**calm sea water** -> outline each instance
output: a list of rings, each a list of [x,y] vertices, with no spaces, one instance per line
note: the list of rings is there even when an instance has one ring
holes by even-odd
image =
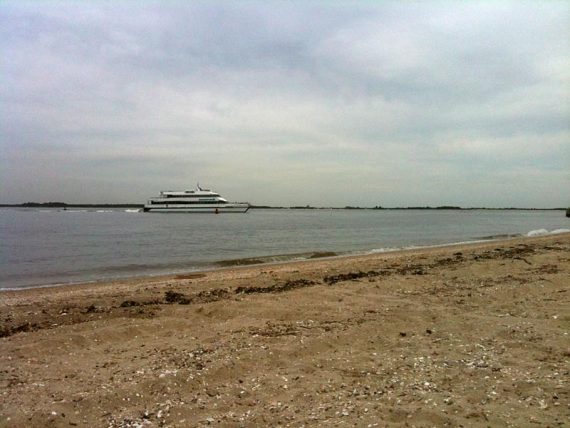
[[[246,214],[199,215],[179,214],[154,214],[113,210],[0,209],[0,288],[15,288],[88,281],[129,276],[192,271],[220,266],[219,262],[247,258],[261,258],[266,261],[308,257],[314,252],[333,252],[340,253],[380,251],[405,247],[434,245],[479,240],[499,235],[527,233],[539,229],[553,230],[570,228],[570,219],[566,218],[563,211],[542,211],[370,210],[251,210]]]

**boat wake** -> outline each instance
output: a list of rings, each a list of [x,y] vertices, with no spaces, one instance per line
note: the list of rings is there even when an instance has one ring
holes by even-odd
[[[526,236],[531,237],[541,236],[554,235],[564,233],[569,233],[570,229],[557,229],[550,231],[546,229],[536,229],[538,230],[533,230],[529,232],[528,232]]]

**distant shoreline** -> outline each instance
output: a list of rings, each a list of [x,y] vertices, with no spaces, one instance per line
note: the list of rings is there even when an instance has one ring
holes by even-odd
[[[372,207],[347,206],[343,207],[324,207],[302,206],[279,206],[251,205],[249,209],[264,209],[319,210],[420,210],[461,210],[465,211],[478,210],[494,210],[501,211],[505,210],[518,211],[564,211],[568,208],[557,207],[553,208],[536,208],[528,207],[524,208],[516,207],[502,207],[498,208],[486,207],[432,206],[387,207],[378,206]],[[105,203],[101,204],[78,204],[59,202],[50,202],[44,203],[28,202],[20,204],[0,204],[0,208],[101,208],[143,208],[145,204],[130,204],[128,203],[114,204]]]
[[[0,208],[143,208],[145,204],[71,204],[60,202],[50,202],[44,203],[28,202],[21,204],[0,204]]]

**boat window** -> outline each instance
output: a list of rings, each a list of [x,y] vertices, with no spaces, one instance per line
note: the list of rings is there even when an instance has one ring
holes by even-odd
[[[190,194],[185,195],[183,194],[178,195],[167,194],[162,196],[162,197],[171,198],[191,198],[206,197],[204,196],[211,197],[220,197],[220,195],[218,194],[210,194],[206,195]]]
[[[218,204],[225,204],[228,202],[226,201],[211,200],[203,201],[178,201],[174,200],[170,201],[158,201],[154,200],[150,202],[150,204],[155,205],[189,205]]]

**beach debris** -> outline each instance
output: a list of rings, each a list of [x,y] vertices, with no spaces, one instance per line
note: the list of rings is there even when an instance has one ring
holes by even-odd
[[[363,278],[369,278],[378,276],[386,274],[388,272],[383,272],[371,270],[366,272],[360,271],[334,275],[326,276],[322,280],[329,285],[333,285],[339,282],[350,281],[357,280]]]
[[[175,303],[179,304],[186,305],[191,303],[191,299],[188,298],[188,297],[181,293],[175,292],[171,290],[169,290],[165,292],[165,302],[171,304]]]
[[[166,369],[160,373],[158,377],[162,379],[168,376],[177,376],[178,370],[176,369]]]
[[[92,304],[85,309],[85,313],[92,313],[97,312],[97,307],[93,304]]]
[[[206,274],[202,273],[191,273],[187,274],[180,274],[175,276],[176,279],[197,279],[206,277]]]
[[[131,300],[125,300],[127,301],[123,301],[120,305],[121,308],[130,307],[140,306],[141,304],[141,303]]]
[[[302,279],[297,280],[291,280],[287,281],[283,284],[279,284],[267,287],[248,287],[240,286],[235,289],[235,294],[246,294],[269,293],[278,293],[300,288],[311,286],[318,283],[312,280]]]
[[[192,303],[205,303],[218,301],[224,299],[230,298],[230,291],[227,289],[222,289],[218,288],[214,289],[207,290],[200,292],[196,295],[191,298]]]
[[[496,248],[493,250],[488,250],[478,254],[474,254],[471,259],[475,260],[504,259],[524,260],[523,261],[528,264],[532,264],[527,260],[522,257],[535,253],[535,249],[531,245],[523,244],[519,244],[512,247],[500,248]]]
[[[269,337],[292,336],[299,334],[299,329],[295,326],[289,323],[283,324],[278,324],[270,321],[269,320],[263,328],[250,328],[250,334],[255,335]]]
[[[0,337],[7,337],[13,335],[17,333],[34,331],[40,328],[40,327],[37,323],[33,323],[27,322],[20,325],[13,327],[7,327],[3,329],[0,330]]]
[[[557,265],[553,264],[545,264],[541,266],[533,270],[537,273],[550,274],[556,274],[560,272],[560,268]]]

